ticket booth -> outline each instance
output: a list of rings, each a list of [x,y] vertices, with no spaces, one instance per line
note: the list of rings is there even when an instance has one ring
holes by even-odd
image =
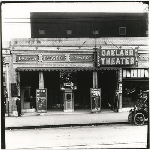
[[[64,112],[73,112],[74,110],[74,94],[72,90],[65,90],[64,93],[63,98],[64,96]]]
[[[64,108],[64,112],[73,112],[74,110],[74,90],[78,89],[77,88],[76,76],[76,72],[61,72],[60,75],[60,88],[63,92]]]

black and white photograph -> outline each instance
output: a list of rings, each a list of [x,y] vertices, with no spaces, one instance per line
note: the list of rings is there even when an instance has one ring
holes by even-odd
[[[149,1],[46,1],[1,1],[1,95],[1,149],[21,150],[36,149],[119,149],[149,149],[149,44]]]

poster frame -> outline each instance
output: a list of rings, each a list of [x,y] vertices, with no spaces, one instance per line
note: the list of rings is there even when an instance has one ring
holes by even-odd
[[[91,110],[92,114],[94,112],[101,112],[101,88],[90,88],[90,92],[91,106]],[[92,93],[92,91],[98,91],[99,93],[98,97],[97,95],[99,103],[98,109],[94,108],[94,110],[92,106],[93,106],[93,97],[94,97]]]
[[[46,113],[47,111],[47,88],[42,88],[44,89],[36,89],[36,108],[38,113]],[[37,90],[45,90],[46,92],[45,91],[46,94],[46,98],[45,96],[46,100],[46,109],[44,110],[40,110],[38,109],[37,96]]]

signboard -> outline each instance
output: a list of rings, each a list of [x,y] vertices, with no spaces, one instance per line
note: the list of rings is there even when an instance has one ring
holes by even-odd
[[[91,61],[89,62],[93,61],[93,55],[91,54],[85,54],[87,55],[83,54],[77,54],[79,55],[75,54],[70,54],[69,59],[70,61],[77,62],[75,61],[79,62],[83,62],[81,61],[86,62]]]
[[[37,112],[47,112],[47,89],[36,89],[36,100]]]
[[[17,55],[16,60],[18,62],[29,62],[38,61],[39,60],[38,55]]]
[[[76,90],[77,88],[77,76],[76,72],[60,72],[60,89],[63,90]]]
[[[77,62],[81,63],[80,66],[79,66],[80,68],[81,64],[83,65],[87,65],[82,63],[82,62],[86,63],[90,63],[93,62],[93,54],[70,54],[64,53],[66,54],[47,54],[31,55],[17,55],[16,58],[16,62],[31,62],[35,61],[44,62],[60,62],[58,63],[63,62],[61,63],[65,65],[66,68],[66,64],[64,64],[70,62],[70,64]],[[72,65],[76,65],[78,68],[78,65],[74,64]]]
[[[101,89],[95,88],[90,88],[91,102],[91,111],[94,112],[100,112],[101,110]]]
[[[56,61],[54,62],[59,61],[66,61],[66,55],[43,55],[42,58],[43,61]]]
[[[137,50],[131,49],[119,49],[113,50],[115,49],[109,50],[111,49],[104,50],[106,49],[102,49],[97,51],[97,65],[98,67],[103,66],[123,66],[136,65],[137,58],[136,57]]]

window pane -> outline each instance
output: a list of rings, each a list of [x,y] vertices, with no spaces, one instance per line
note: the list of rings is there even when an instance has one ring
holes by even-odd
[[[123,70],[123,78],[127,77],[126,76],[126,70]]]
[[[141,77],[141,69],[138,69],[138,77]]]
[[[141,77],[144,77],[144,69],[141,69]]]
[[[145,69],[145,77],[146,77],[150,76],[148,75],[148,71],[149,70]]]
[[[135,70],[131,69],[131,77],[134,77],[134,71]]]
[[[130,77],[130,70],[127,70],[127,77]]]
[[[137,69],[134,69],[134,77],[137,77]]]
[[[40,34],[45,34],[45,30],[41,30],[40,28],[39,33]]]

